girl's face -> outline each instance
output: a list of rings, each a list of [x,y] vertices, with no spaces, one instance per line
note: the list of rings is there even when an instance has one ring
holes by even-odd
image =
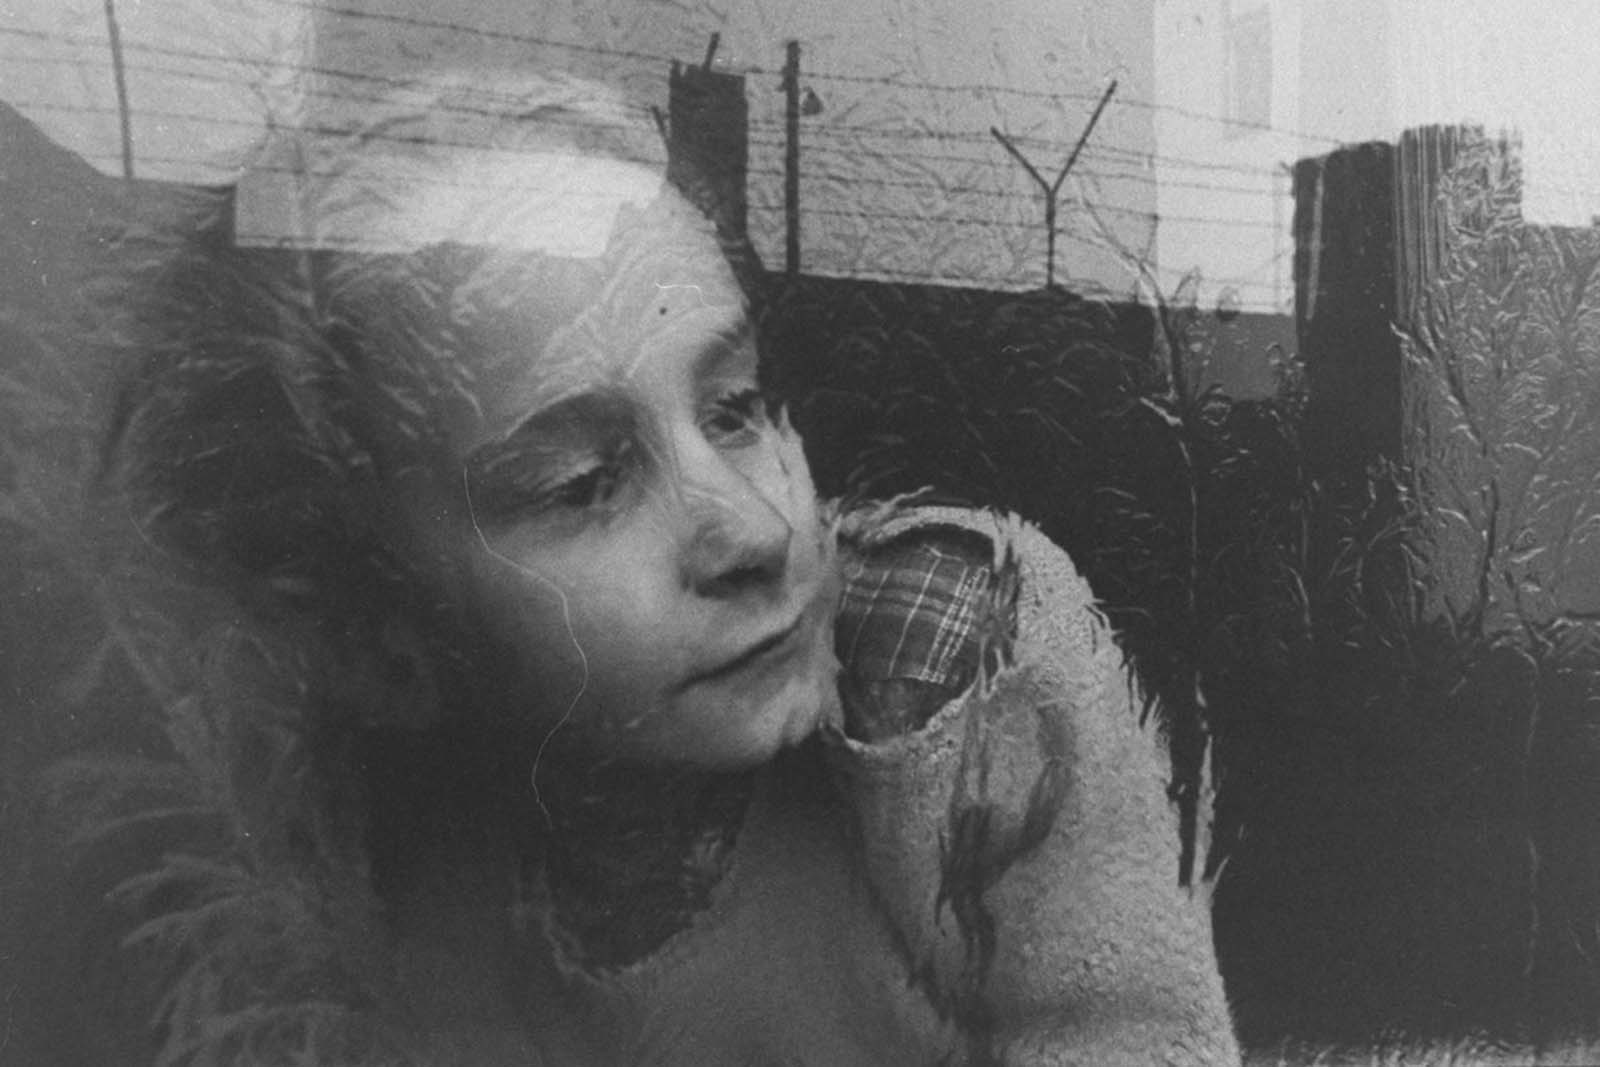
[[[836,709],[831,629],[837,588],[830,539],[821,524],[808,469],[795,433],[768,412],[756,385],[756,347],[737,287],[713,239],[676,210],[653,222],[643,240],[628,249],[598,300],[539,351],[493,353],[491,361],[511,369],[478,388],[482,418],[459,445],[473,524],[463,534],[473,588],[501,637],[515,650],[539,735],[568,729],[607,755],[726,769],[756,764],[809,734]]]

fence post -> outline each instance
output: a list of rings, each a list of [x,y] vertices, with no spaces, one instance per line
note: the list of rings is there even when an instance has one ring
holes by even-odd
[[[785,119],[786,141],[784,173],[785,183],[785,272],[791,279],[798,275],[800,268],[799,149],[800,90],[799,83],[800,45],[796,39],[787,43],[786,60],[782,77],[782,87],[785,94]]]
[[[1048,182],[1007,136],[994,126],[990,128],[991,134],[1023,167],[1039,186],[1044,196],[1047,240],[1046,289],[1055,288],[1054,269],[1056,254],[1056,228],[1059,192],[1117,86],[1114,78],[1101,97],[1074,147],[1053,182]]]
[[[117,100],[120,130],[123,177],[131,182],[135,175],[129,98],[119,25],[113,0],[104,0],[104,6]]]

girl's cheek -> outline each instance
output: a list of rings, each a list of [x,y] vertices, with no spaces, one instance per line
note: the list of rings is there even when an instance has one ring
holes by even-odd
[[[780,409],[774,420],[772,435],[772,448],[788,499],[797,510],[796,518],[809,514],[813,522],[816,505],[815,492],[800,436],[789,421],[786,409]]]

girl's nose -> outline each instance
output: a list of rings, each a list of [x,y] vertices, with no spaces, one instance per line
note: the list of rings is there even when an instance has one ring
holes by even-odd
[[[688,539],[683,555],[684,579],[690,588],[703,596],[728,596],[774,586],[783,578],[793,531],[785,516],[748,478],[714,450],[706,450],[691,477],[686,469],[683,490]]]

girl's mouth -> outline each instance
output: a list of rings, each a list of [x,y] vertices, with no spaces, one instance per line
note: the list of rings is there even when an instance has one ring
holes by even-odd
[[[731,658],[706,670],[693,674],[685,683],[685,687],[711,682],[721,681],[746,669],[780,657],[782,651],[793,643],[805,620],[805,613],[801,613],[791,623],[748,647]]]

